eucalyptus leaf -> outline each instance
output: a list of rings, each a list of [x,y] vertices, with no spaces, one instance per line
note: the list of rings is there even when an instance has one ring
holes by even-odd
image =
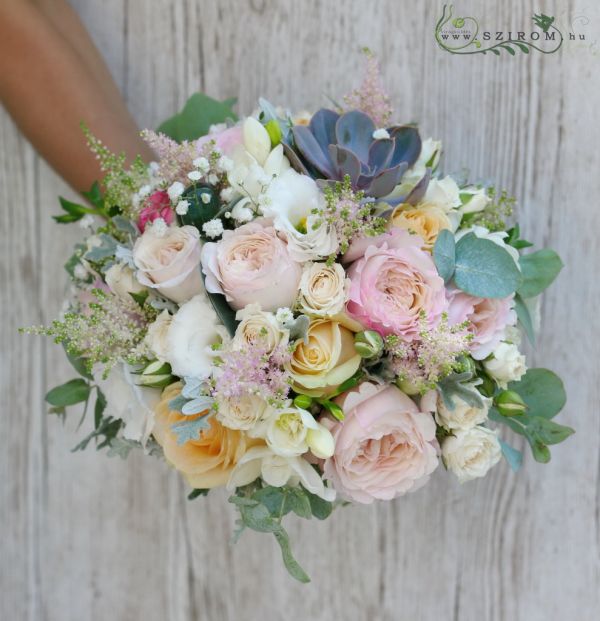
[[[548,445],[558,444],[562,442],[575,432],[571,427],[561,425],[541,416],[531,417],[527,425],[527,434],[532,436],[536,440]]]
[[[233,338],[235,334],[238,323],[236,319],[236,311],[230,307],[224,295],[205,291],[218,317]],[[204,274],[200,267],[203,283],[205,278]]]
[[[557,253],[550,249],[542,249],[542,250],[521,256],[519,260],[523,277],[523,282],[518,289],[518,293],[524,298],[534,297],[538,295],[551,285],[563,267],[562,261]]]
[[[309,501],[311,510],[313,516],[320,520],[324,520],[331,515],[333,508],[333,503],[325,500],[315,494],[312,493],[307,490],[304,490],[307,497]]]
[[[528,407],[527,413],[529,417],[539,416],[550,419],[560,412],[566,403],[566,394],[562,380],[550,370],[542,368],[530,368],[519,381],[509,383],[508,389],[517,392],[525,402]]]
[[[503,439],[499,439],[499,441],[503,455],[510,467],[516,473],[520,468],[522,464],[523,457],[522,452],[516,449],[502,440]]]
[[[454,282],[458,288],[471,295],[484,298],[504,298],[515,292],[520,286],[522,279],[521,274],[510,254],[502,247],[487,239],[478,238],[474,233],[468,233],[459,240],[456,245],[456,252]]]
[[[440,276],[446,284],[451,279],[455,269],[455,243],[454,236],[450,230],[443,229],[438,235],[433,248],[433,256],[436,267]]]
[[[519,322],[523,328],[531,344],[535,345],[535,332],[533,327],[533,323],[529,309],[521,296],[517,293],[514,298],[515,304],[515,309]]]

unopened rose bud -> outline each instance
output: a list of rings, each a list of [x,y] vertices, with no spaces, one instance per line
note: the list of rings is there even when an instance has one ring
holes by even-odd
[[[498,411],[504,416],[515,416],[523,414],[527,410],[527,406],[519,394],[511,390],[505,390],[496,397],[494,404]]]
[[[277,146],[281,142],[282,134],[280,126],[277,120],[273,119],[266,123],[265,128],[270,138],[272,147]]]
[[[406,379],[399,379],[396,383],[399,389],[407,395],[412,396],[417,395],[420,391],[418,387],[412,382]]]
[[[377,357],[382,353],[384,344],[383,340],[380,334],[371,330],[363,331],[356,334],[354,338],[355,342],[355,350],[362,358],[369,359]]]
[[[300,394],[294,398],[293,402],[295,406],[301,409],[307,410],[311,406],[313,401],[311,397],[307,395]]]
[[[308,446],[315,457],[322,459],[327,459],[333,455],[335,447],[334,439],[331,433],[327,428],[320,424],[318,424],[318,429],[308,429],[306,439]]]

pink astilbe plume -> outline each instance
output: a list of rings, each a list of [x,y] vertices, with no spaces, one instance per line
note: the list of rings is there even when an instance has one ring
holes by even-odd
[[[366,57],[366,69],[364,77],[360,87],[354,90],[343,98],[346,109],[351,110],[352,109],[359,110],[369,115],[378,127],[384,127],[388,124],[393,113],[390,99],[382,84],[380,68],[377,58],[371,51],[366,48],[362,50]]]
[[[164,134],[155,132],[151,130],[143,130],[141,134],[143,139],[148,145],[158,156],[159,168],[159,175],[169,184],[176,181],[187,182],[186,174],[193,169],[193,161],[198,155],[195,144],[184,140],[181,144],[170,138]]]

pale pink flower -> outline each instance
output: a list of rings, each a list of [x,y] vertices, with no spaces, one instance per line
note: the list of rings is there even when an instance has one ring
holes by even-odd
[[[146,200],[139,216],[138,223],[139,230],[143,233],[147,224],[153,222],[159,218],[163,219],[168,226],[173,222],[175,215],[167,192],[163,190],[157,190],[150,195]]]
[[[344,261],[356,259],[347,272],[351,282],[347,307],[348,313],[367,328],[375,330],[383,335],[395,334],[407,341],[418,339],[423,327],[423,316],[429,328],[437,325],[447,305],[443,280],[438,274],[431,256],[422,250],[423,239],[404,230],[394,229],[388,233],[372,238],[364,238],[354,242],[344,257]]]
[[[368,504],[376,500],[388,500],[423,487],[438,464],[438,446],[435,435],[436,427],[433,417],[428,413],[421,412],[413,401],[393,385],[379,385],[365,381],[360,386],[337,399],[338,404],[343,408],[345,417],[340,423],[327,418],[321,420],[332,432],[335,443],[335,454],[324,462],[324,477],[332,482],[334,487],[340,494],[353,501]]]
[[[203,147],[211,141],[215,141],[215,147],[221,151],[224,155],[231,155],[231,154],[237,145],[242,144],[243,140],[242,126],[238,124],[234,126],[202,137],[195,141],[196,150],[200,154],[204,153]]]
[[[447,294],[449,303],[448,312],[448,320],[450,325],[456,325],[468,320],[471,324],[468,330],[474,335],[469,347],[471,354],[476,360],[482,360],[488,356],[504,338],[507,326],[514,325],[517,319],[516,313],[513,308],[514,302],[514,296],[498,299],[474,297],[457,289],[448,289]]]
[[[269,226],[264,227],[255,221],[235,229],[225,231],[221,240],[215,243],[206,243],[202,250],[202,269],[206,276],[205,283],[208,292],[224,294],[232,307],[237,310],[244,308],[247,304],[258,303],[264,311],[274,311],[279,308],[292,306],[296,298],[302,271],[301,264],[291,259],[285,242],[279,238],[274,228]]]

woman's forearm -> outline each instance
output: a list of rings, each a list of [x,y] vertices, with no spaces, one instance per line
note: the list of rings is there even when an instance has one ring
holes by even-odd
[[[138,153],[149,160],[153,155],[139,137],[139,133],[103,61],[75,13],[64,0],[3,0],[0,6],[0,98],[20,128],[36,148],[64,179],[77,190],[87,189],[100,175],[97,161],[87,148],[80,127],[81,120],[112,150],[125,152],[131,160]]]

